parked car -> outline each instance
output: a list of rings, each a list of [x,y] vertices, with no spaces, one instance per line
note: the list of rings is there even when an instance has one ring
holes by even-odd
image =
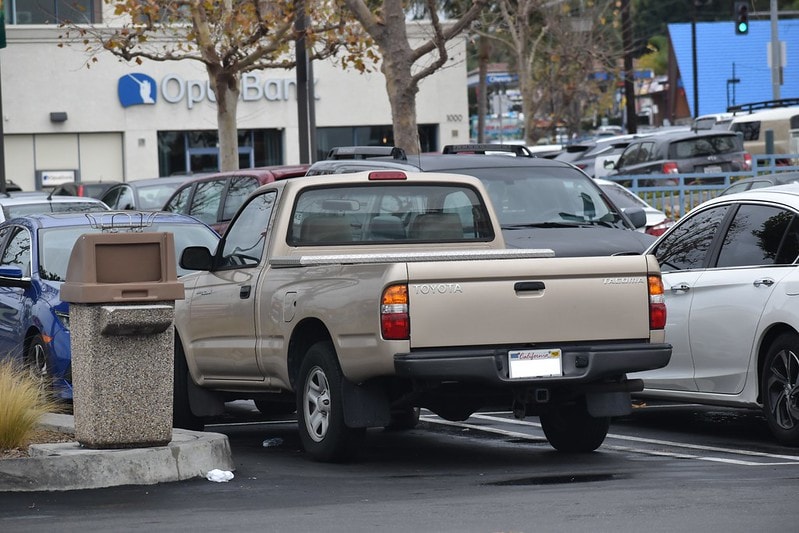
[[[343,147],[332,150],[327,159],[315,163],[308,169],[308,175],[340,173],[379,168],[394,168],[400,170],[460,173],[478,177],[485,185],[498,214],[507,248],[551,248],[557,256],[591,256],[641,253],[654,241],[655,237],[634,230],[647,224],[643,209],[636,207],[623,210],[608,200],[591,178],[569,164],[544,158],[525,156],[524,147],[485,144],[444,146],[443,154],[425,154],[407,157],[404,152],[394,147]],[[517,156],[485,154],[506,149]],[[356,159],[361,151],[369,155],[368,159]]]
[[[108,189],[100,198],[113,210],[136,210],[157,211],[161,210],[165,202],[178,187],[193,176],[188,176],[167,177],[138,180],[117,184]]]
[[[709,130],[697,132],[689,131],[655,134],[631,141],[614,166],[610,175],[675,174],[688,174],[695,173],[718,174],[724,172],[735,172],[751,170],[751,155],[744,150],[742,142],[738,135],[728,131]]]
[[[18,358],[28,365],[33,373],[53,390],[56,397],[62,400],[72,400],[68,303],[60,301],[60,286],[65,281],[68,262],[75,242],[81,234],[100,232],[112,226],[114,231],[139,231],[143,229],[173,232],[177,258],[188,245],[199,245],[215,249],[218,239],[217,233],[193,218],[178,214],[131,212],[125,214],[97,212],[88,215],[76,213],[30,215],[12,219],[0,225],[0,306],[4,311],[0,316],[0,354]],[[178,267],[179,276],[189,272]]]
[[[693,120],[692,128],[694,131],[705,130],[729,130],[734,116],[732,113],[719,113],[700,116]]]
[[[667,310],[666,341],[673,346],[671,361],[662,369],[629,375],[644,380],[645,388],[640,397],[714,405],[762,409],[769,428],[780,443],[799,447],[799,307],[796,300],[799,279],[799,183],[744,191],[715,198],[701,204],[682,218],[646,252],[655,255],[661,266]]]
[[[78,182],[65,183],[54,187],[50,193],[53,196],[69,196],[90,197],[100,199],[105,192],[111,187],[119,183],[118,181],[82,181]]]
[[[752,189],[756,189],[766,187],[791,183],[799,183],[799,171],[789,171],[785,172],[780,172],[767,175],[760,175],[755,177],[742,179],[735,182],[721,192],[720,195],[732,194]]]
[[[652,206],[643,199],[622,185],[613,181],[602,179],[595,179],[595,181],[616,206],[622,209],[633,207],[639,207],[643,208],[646,214],[646,225],[638,230],[657,237],[666,231],[674,224],[674,220],[661,211]]]
[[[642,136],[636,135],[620,135],[600,138],[567,145],[563,151],[554,157],[554,159],[570,163],[582,170],[592,177],[601,177],[606,175],[610,172],[605,166],[606,161],[615,162],[632,140]]]
[[[92,198],[68,197],[49,197],[46,193],[38,192],[24,193],[26,192],[12,194],[6,197],[0,197],[0,222],[13,218],[30,214],[47,213],[72,212],[106,211],[110,208],[102,201]]]
[[[244,169],[207,175],[182,184],[163,205],[163,211],[183,213],[194,217],[209,225],[221,235],[225,230],[236,212],[250,194],[261,185],[282,179],[305,175],[310,165],[295,165],[291,166],[274,166]]]

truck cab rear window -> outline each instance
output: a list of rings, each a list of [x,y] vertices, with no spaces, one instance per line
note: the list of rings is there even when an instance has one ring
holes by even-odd
[[[293,213],[292,224],[288,237],[288,244],[298,246],[312,246],[322,244],[372,244],[380,242],[456,242],[493,240],[494,234],[486,208],[478,192],[468,187],[412,184],[379,184],[371,183],[367,186],[327,187],[307,190],[298,197]]]

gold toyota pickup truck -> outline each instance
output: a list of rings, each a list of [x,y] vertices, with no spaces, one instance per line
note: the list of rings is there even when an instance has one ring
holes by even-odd
[[[176,329],[174,418],[177,427],[198,428],[206,417],[222,414],[226,400],[252,399],[263,412],[296,411],[303,449],[315,460],[336,461],[352,457],[368,427],[413,428],[423,407],[448,420],[464,420],[481,407],[511,409],[518,418],[538,415],[550,445],[561,451],[594,451],[607,435],[610,418],[631,412],[630,392],[642,390],[641,380],[627,380],[626,373],[663,367],[668,363],[672,348],[664,342],[665,311],[659,267],[653,256],[555,257],[551,249],[506,250],[495,213],[481,182],[472,176],[380,170],[342,175],[303,177],[272,183],[258,189],[239,210],[215,251],[189,246],[180,259],[182,267],[200,271],[184,277],[185,300],[175,302]],[[577,193],[568,220],[590,219],[598,215]]]

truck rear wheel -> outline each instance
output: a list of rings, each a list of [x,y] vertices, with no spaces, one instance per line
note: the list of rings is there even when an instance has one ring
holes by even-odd
[[[345,423],[342,396],[342,387],[343,375],[338,363],[333,346],[328,342],[319,342],[309,348],[300,368],[300,377],[297,388],[297,410],[300,439],[304,449],[317,461],[332,462],[342,461],[350,458],[358,448],[365,434],[365,428],[348,428]]]
[[[550,444],[558,451],[582,453],[591,452],[597,449],[603,442],[609,429],[610,423],[610,417],[595,418],[589,415],[584,399],[580,399],[577,403],[558,406],[547,412],[540,415],[540,421],[544,432]]]

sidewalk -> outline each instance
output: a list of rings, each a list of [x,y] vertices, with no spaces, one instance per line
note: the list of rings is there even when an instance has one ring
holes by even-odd
[[[212,470],[234,471],[234,464],[227,436],[222,434],[173,429],[172,440],[167,446],[126,449],[86,449],[76,442],[32,445],[30,458],[0,460],[0,491],[57,491],[98,488],[123,485],[146,485],[204,477]],[[74,432],[74,420],[72,415],[52,414],[46,416],[42,424],[43,428]]]

